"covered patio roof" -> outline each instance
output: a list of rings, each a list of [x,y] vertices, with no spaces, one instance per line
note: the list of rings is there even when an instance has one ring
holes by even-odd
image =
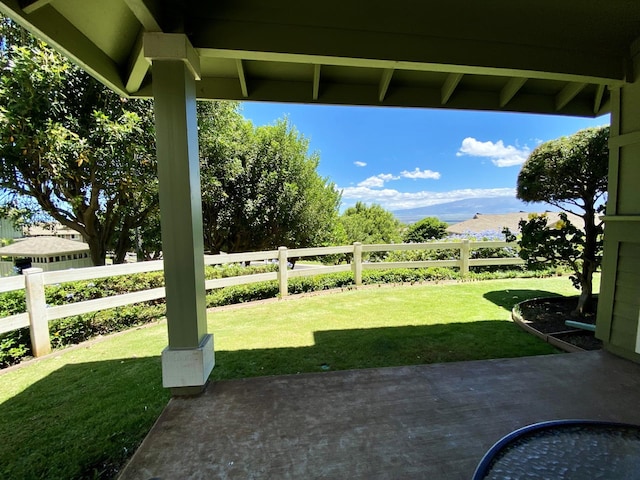
[[[169,346],[163,353],[163,383],[177,394],[202,390],[215,363],[212,336],[206,329],[201,203],[196,99],[218,99],[514,111],[589,116],[611,112],[609,179],[603,271],[596,333],[609,351],[640,362],[639,300],[638,295],[640,255],[640,161],[640,3],[636,0],[540,0],[530,4],[509,0],[444,2],[408,0],[382,1],[329,0],[312,4],[291,0],[189,0],[107,0],[90,2],[78,0],[0,0],[0,10],[53,46],[121,95],[154,98],[160,203],[166,287]]]
[[[196,94],[198,98],[337,104],[400,106],[512,111],[591,116],[607,113],[611,106],[609,89],[633,80],[632,56],[640,47],[640,3],[633,0],[538,0],[533,6],[507,0],[487,2],[419,2],[410,0],[361,2],[332,0],[308,4],[293,0],[220,0],[216,1],[132,0],[105,0],[98,2],[80,2],[72,0],[2,0],[0,9],[53,45],[122,96],[152,96],[153,75],[149,58],[158,58],[149,42],[142,41],[144,33],[185,33],[189,42],[178,36],[172,48],[188,52],[196,75]]]

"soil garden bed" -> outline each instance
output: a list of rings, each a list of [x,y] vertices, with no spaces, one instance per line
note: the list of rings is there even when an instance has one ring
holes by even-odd
[[[594,333],[586,330],[569,327],[565,324],[565,320],[571,320],[592,325],[595,325],[596,313],[591,313],[580,316],[573,314],[577,301],[577,297],[558,297],[556,298],[542,298],[529,300],[516,305],[512,312],[512,319],[524,329],[559,348],[568,351],[597,350],[602,348],[602,342],[596,338]],[[593,311],[597,311],[597,299]]]

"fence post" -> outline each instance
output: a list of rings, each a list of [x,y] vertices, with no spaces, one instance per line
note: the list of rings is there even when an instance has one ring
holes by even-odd
[[[278,266],[279,264],[278,275],[279,291],[281,299],[282,298],[288,295],[288,260],[287,247],[282,246],[278,248]]]
[[[469,272],[470,243],[469,239],[464,239],[461,244],[460,251],[460,272],[462,276],[466,276]]]
[[[353,245],[354,248],[353,255],[352,272],[353,270],[354,281],[356,286],[360,286],[362,283],[362,242],[355,242]]]
[[[43,269],[39,268],[29,268],[22,271],[25,278],[25,286],[26,304],[30,325],[30,335],[32,347],[32,352],[35,357],[39,357],[47,354],[51,352],[51,347],[45,297],[43,273]]]

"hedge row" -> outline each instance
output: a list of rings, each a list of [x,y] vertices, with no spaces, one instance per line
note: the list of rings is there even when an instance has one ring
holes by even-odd
[[[159,320],[165,316],[164,299],[74,316],[50,322],[51,341],[53,349],[79,343],[94,337],[111,333]],[[162,272],[155,272],[96,280],[91,282],[77,282],[47,287],[46,292],[47,304],[58,305],[163,286]],[[414,283],[460,279],[459,271],[450,268],[433,267],[421,269],[366,270],[363,273],[363,284]],[[279,293],[277,281],[267,281],[212,290],[206,296],[207,307],[221,306],[277,297]],[[289,279],[289,294],[295,294],[355,286],[351,272]],[[0,335],[0,369],[15,364],[32,355],[28,328]],[[274,270],[274,266],[267,265],[249,268],[236,266],[207,267],[206,278],[220,278],[250,273],[254,274]],[[555,269],[533,272],[520,269],[495,272],[471,273],[464,280],[481,280],[493,278],[508,278],[528,276],[548,276],[556,274]],[[0,317],[25,311],[23,291],[0,294]]]
[[[156,288],[164,286],[163,271],[118,276],[86,281],[70,282],[62,284],[45,286],[45,295],[47,305],[55,306],[78,302]],[[270,264],[264,265],[253,265],[249,267],[243,267],[239,265],[232,264],[221,266],[205,266],[205,276],[207,280],[228,277],[277,271],[277,265]],[[0,294],[0,318],[11,315],[26,312],[26,303],[24,289]]]

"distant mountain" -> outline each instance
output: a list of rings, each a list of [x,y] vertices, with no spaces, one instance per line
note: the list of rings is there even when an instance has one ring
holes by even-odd
[[[527,204],[514,197],[487,197],[485,198],[474,198],[455,201],[424,207],[392,211],[396,218],[403,223],[413,223],[425,217],[436,217],[442,221],[449,223],[457,223],[472,218],[476,213],[489,214],[494,214],[524,212],[533,212],[558,211],[557,207],[544,203],[537,203]]]

